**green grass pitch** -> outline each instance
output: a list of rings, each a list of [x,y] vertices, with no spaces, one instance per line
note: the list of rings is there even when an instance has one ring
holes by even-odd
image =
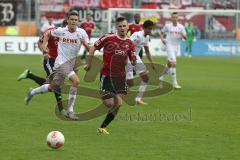
[[[89,121],[81,122],[75,122],[63,121],[57,118],[54,113],[54,108],[55,100],[53,94],[49,93],[35,96],[29,105],[25,107],[23,99],[29,87],[37,87],[35,83],[29,80],[16,81],[17,76],[23,71],[28,68],[38,75],[45,76],[41,63],[41,56],[34,56],[0,55],[0,83],[0,107],[1,111],[0,122],[0,159],[9,160],[48,160],[52,159],[65,160],[146,160],[240,160],[240,154],[240,57],[207,57],[179,58],[177,70],[178,81],[182,85],[182,89],[177,91],[173,91],[165,95],[144,99],[149,105],[129,107],[125,103],[121,108],[119,116],[109,127],[111,134],[108,136],[96,136],[96,130],[102,121],[104,116]],[[65,139],[65,144],[61,149],[57,150],[50,149],[46,144],[46,135],[53,130],[58,130],[64,133]],[[133,120],[124,118],[125,115],[137,114],[146,115],[156,113],[160,113],[168,116],[175,115],[181,116],[180,119],[167,119],[144,121]],[[78,96],[75,107],[76,112],[83,112],[99,104],[101,100]],[[154,61],[162,64],[166,61],[165,57],[154,57]],[[98,89],[98,83],[94,82],[91,87]],[[83,75],[84,71],[80,69],[79,76]],[[83,81],[80,85],[85,85]]]

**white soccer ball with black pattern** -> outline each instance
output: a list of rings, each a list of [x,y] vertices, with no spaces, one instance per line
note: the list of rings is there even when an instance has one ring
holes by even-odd
[[[62,147],[65,141],[64,135],[60,132],[58,131],[52,131],[48,134],[47,139],[47,145],[51,148],[57,149]]]

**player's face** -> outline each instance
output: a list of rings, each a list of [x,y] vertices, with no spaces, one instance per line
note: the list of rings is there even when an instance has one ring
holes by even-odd
[[[76,28],[76,27],[78,23],[78,16],[74,15],[70,15],[72,16],[69,16],[68,20],[68,24],[69,28],[73,28],[72,29]]]
[[[126,20],[125,20],[121,22],[117,22],[116,25],[118,35],[122,38],[125,38],[127,34],[128,28],[128,24]]]
[[[172,17],[172,21],[174,24],[177,23],[178,19],[178,15],[177,14],[173,14]]]
[[[135,15],[134,18],[136,24],[138,24],[139,23],[141,18],[140,17],[139,15]]]
[[[53,18],[48,18],[49,23],[52,24],[53,20]]]
[[[149,26],[149,27],[144,28],[144,34],[147,35],[151,35],[151,32],[153,28],[153,26]]]

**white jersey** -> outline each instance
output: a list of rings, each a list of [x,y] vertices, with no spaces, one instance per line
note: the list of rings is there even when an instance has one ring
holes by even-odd
[[[61,65],[68,61],[69,61],[77,57],[78,51],[79,51],[81,46],[81,42],[80,39],[86,40],[84,41],[87,43],[89,43],[89,39],[87,34],[86,31],[80,28],[76,28],[78,29],[74,32],[73,33],[69,32],[68,27],[68,26],[64,28],[62,28],[60,27],[51,31],[51,35],[56,36],[54,37],[59,37],[58,48],[57,53],[58,51],[58,55],[55,61],[54,67],[57,68]]]
[[[53,24],[50,25],[49,22],[45,22],[41,28],[41,32],[44,32],[50,28],[54,28],[56,26]]]
[[[135,55],[138,55],[140,51],[143,46],[149,46],[150,37],[149,35],[145,36],[144,37],[144,32],[142,29],[141,31],[135,32],[131,35],[130,39],[134,42],[136,46],[136,50]]]
[[[186,36],[186,32],[184,26],[181,24],[177,23],[177,26],[174,26],[173,23],[168,23],[167,25],[166,23],[162,30],[162,32],[166,33],[166,40],[167,44],[174,45],[179,45],[182,39],[181,33],[182,34]]]

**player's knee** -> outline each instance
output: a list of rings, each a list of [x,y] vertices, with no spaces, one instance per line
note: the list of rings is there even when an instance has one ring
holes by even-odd
[[[121,99],[118,99],[115,105],[117,108],[121,108],[120,107],[123,103]]]
[[[167,65],[168,65],[169,68],[176,67],[176,62],[172,61],[171,62],[169,61]]]
[[[109,108],[113,108],[114,106],[114,102],[104,101],[103,100],[104,105]]]
[[[176,62],[172,62],[171,66],[175,68],[176,66]]]
[[[128,87],[130,87],[134,86],[134,82],[133,79],[129,79],[128,81],[127,79],[127,83]]]
[[[75,80],[74,80],[72,85],[75,87],[79,86],[80,82],[81,81],[77,79]]]
[[[54,84],[50,84],[48,88],[49,91],[51,92],[55,92],[61,89],[60,88],[58,85]]]

